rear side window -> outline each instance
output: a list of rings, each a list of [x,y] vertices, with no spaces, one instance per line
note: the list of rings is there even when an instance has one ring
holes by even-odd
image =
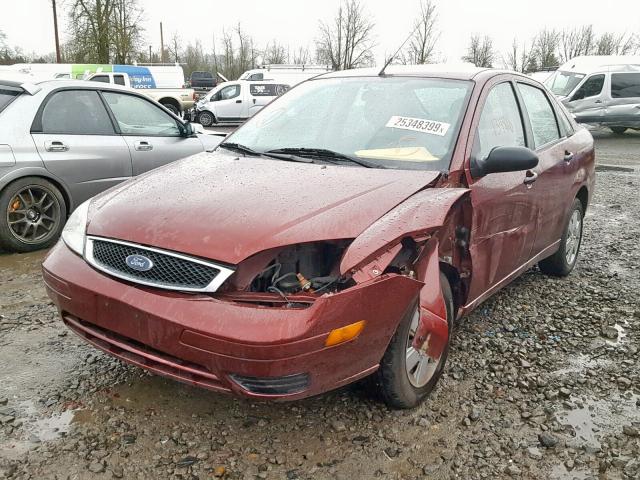
[[[120,75],[116,75],[115,77],[114,75],[114,83],[120,85],[125,85],[125,81],[124,76]]]
[[[511,83],[502,83],[493,88],[487,97],[483,109],[478,127],[476,150],[476,158],[481,160],[487,157],[493,148],[501,146],[509,147],[518,146],[526,146],[523,125],[518,106]]]
[[[105,75],[96,75],[98,76],[93,76],[90,80],[92,81],[106,83],[110,83],[109,80],[109,76]]]
[[[623,98],[640,97],[640,73],[614,73],[611,77],[611,98]]]
[[[605,75],[603,74],[598,74],[590,77],[584,82],[582,86],[578,89],[574,95],[571,100],[573,101],[581,99],[599,95],[602,91],[604,85]]]
[[[41,129],[36,129],[45,133],[91,135],[107,135],[115,133],[107,112],[97,92],[92,90],[64,90],[56,93],[48,100],[42,111],[41,124]]]
[[[21,93],[16,90],[11,90],[0,87],[0,113]]]
[[[520,83],[518,87],[524,103],[524,105],[530,120],[534,138],[535,148],[538,148],[548,143],[558,140],[560,137],[558,126],[554,112],[550,103],[544,92],[540,89],[529,85]]]

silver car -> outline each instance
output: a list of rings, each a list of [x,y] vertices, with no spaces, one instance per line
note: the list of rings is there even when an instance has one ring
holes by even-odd
[[[201,126],[183,121],[149,98],[123,87],[82,81],[52,80],[34,84],[0,80],[0,249],[25,252],[49,246],[57,239],[68,216],[76,206],[100,192],[134,176],[181,158],[213,148],[221,141],[221,137],[205,134]]]

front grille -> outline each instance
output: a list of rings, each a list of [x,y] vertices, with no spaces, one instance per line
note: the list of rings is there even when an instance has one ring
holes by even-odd
[[[169,289],[191,291],[214,291],[231,274],[232,270],[193,258],[174,253],[123,242],[97,238],[89,238],[87,243],[86,256],[89,263],[106,272],[118,277],[134,282]],[[143,271],[130,267],[127,263],[127,258],[133,256],[142,256],[151,261],[152,265],[148,270]]]

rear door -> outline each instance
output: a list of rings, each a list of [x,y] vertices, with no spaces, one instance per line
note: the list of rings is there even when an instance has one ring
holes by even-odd
[[[46,97],[37,114],[32,125],[31,133],[39,154],[48,170],[56,176],[64,180],[71,190],[75,205],[120,182],[131,177],[132,171],[131,158],[127,144],[121,136],[117,134],[107,111],[97,91],[89,89],[63,89],[55,91]]]
[[[566,104],[575,116],[578,121],[582,123],[600,123],[604,117],[606,104],[605,87],[606,77],[604,73],[600,73],[589,76],[575,92]]]
[[[534,85],[518,81],[517,90],[521,99],[527,125],[531,132],[529,147],[535,151],[539,159],[539,164],[534,170],[538,177],[532,188],[533,199],[539,212],[535,238],[531,254],[532,257],[554,244],[561,237],[566,220],[565,216],[573,195],[572,186],[574,178],[570,171],[578,165],[573,160],[576,146],[571,139],[572,131],[568,131],[558,123],[557,113],[553,107],[550,99],[544,90]]]
[[[118,128],[131,153],[133,168],[133,175],[138,175],[152,169],[199,152],[203,152],[203,146],[201,140],[195,136],[189,138],[182,136],[181,125],[178,120],[166,112],[155,103],[142,96],[125,92],[103,91],[102,94],[112,114]]]
[[[606,121],[609,125],[628,127],[640,127],[640,72],[627,72],[623,73],[611,73],[610,98],[606,112]]]

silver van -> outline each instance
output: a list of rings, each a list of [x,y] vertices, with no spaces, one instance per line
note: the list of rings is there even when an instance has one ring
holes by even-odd
[[[554,93],[574,116],[578,122],[608,127],[614,132],[620,134],[629,129],[640,129],[640,56],[579,56],[564,64],[545,81],[545,85]]]

